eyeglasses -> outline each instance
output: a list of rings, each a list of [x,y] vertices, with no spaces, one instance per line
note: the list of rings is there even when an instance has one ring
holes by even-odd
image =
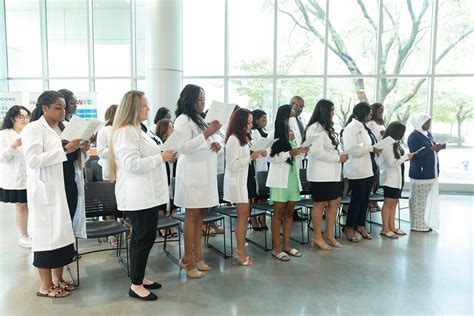
[[[31,116],[29,115],[25,115],[27,116],[23,115],[17,115],[16,118],[20,120],[30,120],[31,118]]]

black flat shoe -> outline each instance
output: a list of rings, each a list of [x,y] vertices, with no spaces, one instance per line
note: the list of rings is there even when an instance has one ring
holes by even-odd
[[[143,286],[147,289],[159,289],[163,286],[161,284],[157,282],[153,282],[152,284],[143,284]]]
[[[158,299],[158,297],[154,294],[151,291],[146,297],[142,297],[140,296],[131,289],[129,289],[129,293],[128,291],[129,296],[135,298],[146,301],[154,301]]]

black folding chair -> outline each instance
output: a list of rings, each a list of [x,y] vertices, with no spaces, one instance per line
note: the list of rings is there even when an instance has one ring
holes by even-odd
[[[115,184],[111,182],[91,182],[87,184],[85,192],[85,198],[86,218],[89,219],[86,223],[86,229],[87,239],[96,239],[107,238],[110,236],[116,236],[118,241],[116,248],[99,249],[80,253],[78,238],[76,238],[76,248],[77,254],[75,259],[77,268],[77,282],[73,282],[78,287],[80,283],[80,258],[84,255],[97,252],[108,251],[116,251],[115,255],[119,262],[129,275],[129,254],[128,245],[126,233],[130,230],[116,220],[100,220],[105,216],[113,216],[120,218],[123,214],[117,210],[116,200],[114,190]],[[122,249],[126,251],[126,258],[124,259],[121,254]]]
[[[158,223],[157,227],[157,231],[170,229],[175,227],[177,231],[177,238],[175,239],[171,238],[165,234],[162,241],[155,241],[155,243],[163,243],[163,250],[168,257],[175,263],[179,266],[179,258],[181,258],[181,234],[180,223],[181,222],[170,216],[163,215],[159,215]],[[167,248],[167,242],[178,242],[178,257],[174,256]]]
[[[238,218],[237,210],[235,206],[223,200],[223,190],[224,174],[218,174],[218,187],[219,201],[221,205],[213,208],[214,211],[225,216],[229,217],[230,225],[230,237],[231,253],[233,249],[233,237],[232,233],[236,231],[233,227],[233,220]],[[246,241],[251,243],[261,249],[267,251],[267,237],[265,232],[264,237],[264,244],[263,246],[247,237],[246,236]],[[267,213],[263,210],[260,210],[252,208],[249,215],[251,217],[257,217],[261,215],[265,215]]]

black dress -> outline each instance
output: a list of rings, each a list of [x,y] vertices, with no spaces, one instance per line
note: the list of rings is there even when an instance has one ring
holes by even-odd
[[[250,165],[249,163],[247,182],[248,198],[251,199],[258,199],[257,187],[255,177],[255,172],[254,161],[251,161]]]
[[[80,149],[79,149],[71,153],[66,154],[67,160],[63,162],[63,173],[65,188],[66,196],[71,220],[73,220],[76,211],[78,200],[78,190],[75,178],[75,163],[79,158],[80,153]],[[67,141],[63,141],[63,147],[69,142]]]

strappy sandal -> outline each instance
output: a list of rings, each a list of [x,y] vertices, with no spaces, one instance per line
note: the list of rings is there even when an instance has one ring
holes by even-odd
[[[380,235],[391,239],[396,239],[398,238],[397,234],[391,231],[389,231],[385,233],[384,232],[380,232]]]
[[[393,231],[395,234],[400,235],[400,236],[407,235],[407,233],[400,229],[395,229],[397,230]]]
[[[42,293],[39,291],[36,292],[36,296],[40,297],[59,298],[63,298],[69,296],[70,293],[67,291],[63,289],[54,286],[50,288],[47,293]]]
[[[253,264],[253,260],[248,256],[246,256],[244,260],[243,256],[244,258],[243,254],[239,250],[235,249],[233,254],[233,258],[237,259],[240,265],[244,266],[248,266],[252,264]]]
[[[193,278],[200,278],[204,277],[205,274],[197,269],[192,260],[190,263],[184,264],[182,260],[182,258],[179,262],[179,266],[186,271],[188,277]]]
[[[68,282],[63,280],[55,287],[58,287],[69,292],[74,291],[76,289],[74,285]]]
[[[356,243],[360,242],[358,241],[360,240],[356,237],[355,236],[353,229],[351,229],[353,234],[353,236],[351,237],[349,237],[346,231],[346,229],[344,226],[343,230],[342,230],[348,241]]]
[[[195,265],[199,271],[210,271],[211,269],[211,268],[204,260],[203,256],[201,255],[195,255],[193,259]]]
[[[302,255],[297,249],[293,248],[289,251],[285,251],[285,252],[294,257],[301,257]]]
[[[283,251],[282,250],[279,254],[275,254],[272,250],[272,256],[273,256],[279,260],[282,261],[290,261],[290,259],[288,255],[288,254]]]
[[[371,240],[374,238],[367,232],[360,231],[357,229],[355,230],[361,235],[363,239]]]

